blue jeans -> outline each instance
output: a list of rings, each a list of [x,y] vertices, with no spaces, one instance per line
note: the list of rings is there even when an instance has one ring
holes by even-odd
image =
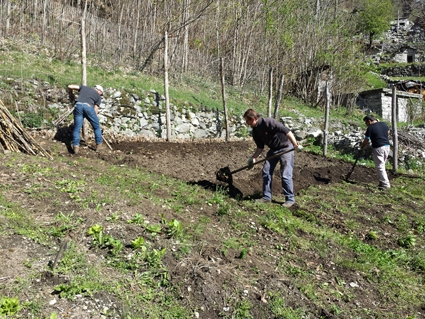
[[[294,157],[294,151],[282,155],[269,160],[265,161],[262,172],[263,182],[263,198],[270,200],[272,199],[272,179],[274,170],[278,162],[280,162],[280,168],[282,183],[282,188],[286,203],[287,202],[295,202],[293,187],[293,179]],[[277,153],[279,153],[289,149],[284,149],[280,150],[270,150],[267,154],[267,158]]]
[[[77,102],[74,109],[73,113],[74,117],[74,126],[72,140],[72,146],[80,146],[80,132],[83,125],[84,118],[87,118],[91,125],[94,131],[95,139],[96,144],[101,144],[103,140],[102,135],[100,124],[96,113],[94,107],[89,105],[89,104]]]

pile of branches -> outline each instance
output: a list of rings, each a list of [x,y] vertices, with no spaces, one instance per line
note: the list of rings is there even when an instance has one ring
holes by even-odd
[[[418,149],[422,149],[425,150],[425,143],[423,139],[424,138],[422,138],[410,133],[409,131],[403,131],[399,130],[398,133],[398,139],[399,143],[404,145],[404,146],[418,150]]]
[[[9,111],[4,105],[0,99],[0,152],[10,151],[13,152],[21,152],[26,153],[32,155],[39,155],[47,157],[50,159],[53,159],[51,155],[47,152],[36,142],[32,136],[27,133],[20,122],[15,119]]]

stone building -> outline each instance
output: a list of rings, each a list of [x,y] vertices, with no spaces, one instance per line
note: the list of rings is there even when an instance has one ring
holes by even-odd
[[[406,46],[401,48],[396,52],[395,52],[393,57],[393,61],[399,63],[411,63],[418,62],[422,61],[423,57],[423,55],[419,53],[416,49],[411,47]]]
[[[382,89],[378,89],[366,91],[359,93],[356,103],[358,107],[368,113],[372,113],[381,117],[387,121],[392,121],[392,89],[384,88]],[[421,101],[423,95],[400,91],[396,91],[396,96],[397,100],[396,109],[397,122],[410,122],[421,113]]]

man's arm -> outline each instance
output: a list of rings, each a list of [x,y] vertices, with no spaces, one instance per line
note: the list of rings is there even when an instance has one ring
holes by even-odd
[[[73,91],[75,90],[79,90],[80,86],[79,85],[75,85],[71,84],[69,85],[68,86],[68,92],[69,98],[72,103],[75,101],[75,96]]]
[[[68,92],[72,93],[72,91],[77,90],[81,89],[80,88],[80,86],[78,85],[77,85],[72,84],[68,85]]]
[[[256,148],[256,149],[253,155],[252,154],[252,158],[256,159],[263,151],[263,148]]]
[[[369,138],[365,137],[361,145],[360,150],[363,150],[369,142]]]
[[[297,142],[295,137],[291,131],[287,133],[286,136],[288,139],[292,144],[294,148],[297,148],[298,146],[298,142]]]
[[[259,148],[257,147],[253,155],[249,158],[247,162],[249,166],[249,169],[252,169],[254,165],[254,163],[258,160],[256,160],[259,155],[263,152],[263,148]]]

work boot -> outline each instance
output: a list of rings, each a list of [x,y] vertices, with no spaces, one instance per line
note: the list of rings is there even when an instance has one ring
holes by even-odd
[[[293,206],[294,204],[294,202],[291,202],[287,201],[281,205],[284,207],[289,208]]]
[[[256,198],[255,203],[270,203],[271,201],[271,200],[266,198],[260,198],[262,199],[257,199]]]
[[[78,146],[73,146],[73,150],[74,154],[78,154],[79,152],[80,147]]]
[[[380,181],[378,185],[378,189],[385,190],[390,188],[390,186],[386,185]]]
[[[96,144],[96,152],[102,152],[106,150],[104,143],[99,143],[101,144]]]

